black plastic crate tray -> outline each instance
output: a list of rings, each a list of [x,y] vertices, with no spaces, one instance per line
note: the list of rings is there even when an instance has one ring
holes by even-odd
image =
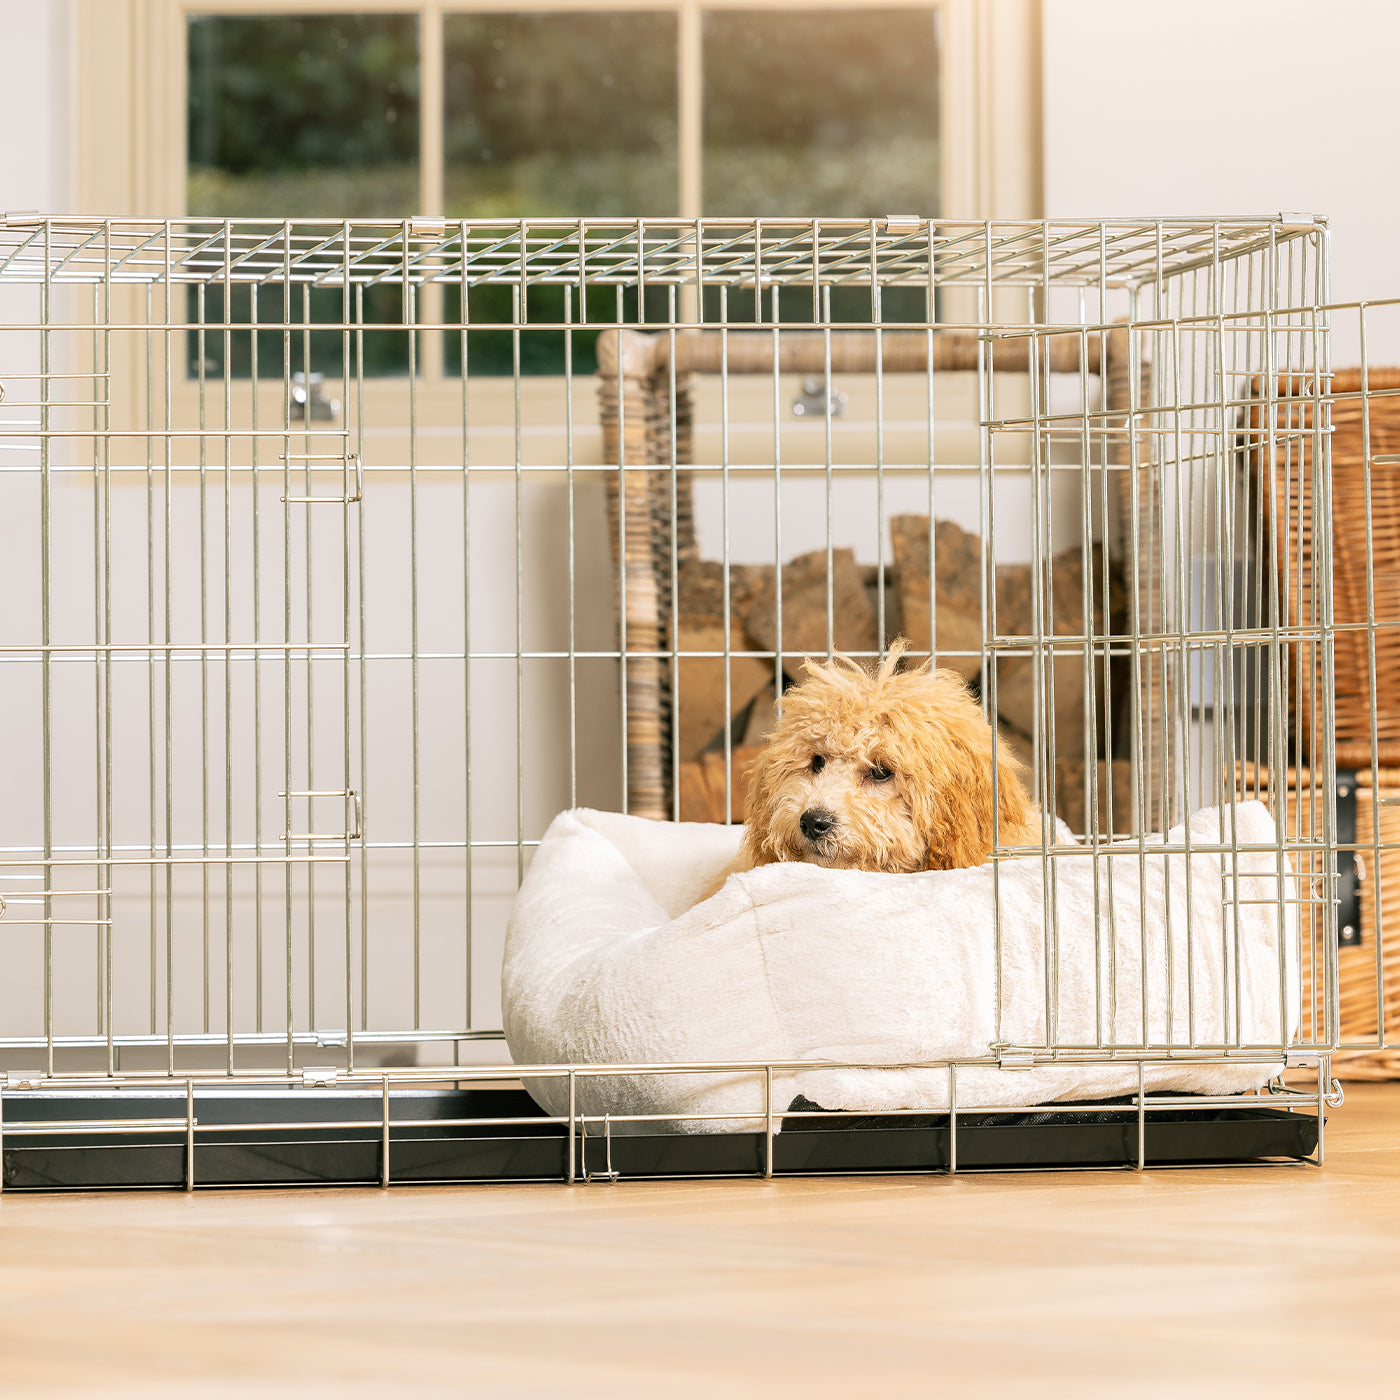
[[[195,1093],[194,1183],[204,1187],[379,1184],[382,1165],[382,1096],[375,1089],[202,1090]],[[62,1125],[184,1116],[185,1093],[112,1091],[81,1095],[29,1091],[5,1095],[3,1157],[5,1189],[182,1188],[187,1168],[185,1131],[73,1132]],[[523,1089],[395,1090],[390,1095],[390,1180],[395,1183],[563,1180],[567,1171],[567,1128],[545,1118]],[[1117,1101],[1091,1113],[960,1114],[957,1126],[957,1170],[1127,1168],[1138,1162],[1138,1113],[1129,1102]],[[819,1174],[946,1171],[951,1163],[948,1115],[792,1118],[773,1141],[774,1174]],[[1307,1158],[1317,1149],[1317,1118],[1248,1099],[1229,1109],[1155,1110],[1145,1116],[1146,1165],[1233,1164]],[[613,1134],[609,1145],[593,1123],[585,1146],[574,1135],[578,1175],[613,1169],[622,1178],[752,1176],[763,1172],[765,1139],[763,1132],[715,1134]],[[413,1120],[510,1118],[540,1120],[509,1125],[447,1123],[408,1127]],[[50,1123],[55,1133],[18,1134],[13,1129]],[[248,1132],[236,1124],[274,1124]]]

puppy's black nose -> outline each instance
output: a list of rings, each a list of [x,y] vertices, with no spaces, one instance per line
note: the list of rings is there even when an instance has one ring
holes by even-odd
[[[799,824],[803,835],[809,840],[816,840],[827,834],[835,823],[835,816],[825,809],[815,808],[806,811],[800,816]]]

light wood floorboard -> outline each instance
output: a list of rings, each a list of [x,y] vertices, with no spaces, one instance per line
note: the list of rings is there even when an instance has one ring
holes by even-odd
[[[649,1395],[988,1395],[1169,1396],[1400,1395],[1400,1086],[1356,1085],[1330,1120],[1325,1167],[863,1179],[547,1186],[0,1197],[0,1394],[136,1396]]]

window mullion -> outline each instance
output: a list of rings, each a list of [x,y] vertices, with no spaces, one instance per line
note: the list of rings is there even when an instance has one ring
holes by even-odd
[[[419,214],[438,217],[444,213],[445,154],[444,141],[444,67],[443,14],[440,0],[426,0],[419,13]],[[426,381],[441,380],[444,370],[442,334],[431,331],[419,335],[419,376]],[[419,321],[440,325],[443,314],[443,287],[436,281],[421,288],[416,302]]]
[[[678,68],[677,73],[678,119],[679,213],[682,218],[690,219],[700,217],[702,194],[702,48],[701,15],[698,0],[681,0],[678,9]]]
[[[419,157],[420,161],[419,214],[439,217],[443,212],[444,186],[444,113],[443,106],[444,78],[443,17],[441,4],[434,0],[427,0],[419,11]]]
[[[679,214],[684,219],[697,219],[701,214],[703,184],[702,167],[703,117],[702,21],[699,0],[680,0],[678,7],[677,40],[677,61]],[[683,320],[694,321],[698,316],[698,293],[695,285],[687,283],[680,288],[679,312]]]

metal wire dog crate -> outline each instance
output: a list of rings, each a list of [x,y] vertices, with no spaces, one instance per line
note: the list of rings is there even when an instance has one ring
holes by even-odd
[[[0,228],[1,649],[2,1142],[9,1185],[298,1179],[382,1180],[588,1174],[593,1121],[526,1114],[501,1084],[533,1071],[504,1063],[496,992],[502,932],[515,887],[550,817],[571,804],[682,816],[692,780],[716,820],[733,818],[745,751],[803,650],[878,656],[897,631],[966,674],[1030,770],[1037,800],[1099,845],[1116,832],[1147,837],[1199,806],[1262,794],[1280,814],[1280,851],[1300,874],[1302,1005],[1293,1045],[1193,1044],[1194,1057],[1288,1059],[1305,1077],[1252,1104],[1315,1124],[1315,1136],[1243,1154],[1301,1156],[1318,1147],[1338,1032],[1328,470],[1329,335],[1325,223],[1290,218],[997,224],[889,220],[169,221],[8,219]],[[1153,1123],[1218,1118],[1227,1104],[1139,1096],[1100,1115],[1127,1166],[1205,1154],[1148,1145]],[[774,1147],[773,1107],[737,1157],[666,1158],[672,1171],[819,1169],[862,1161]],[[969,1166],[996,1112],[920,1123],[942,1143],[882,1165]],[[1029,1054],[1160,1063],[1184,1052],[1152,1043],[1067,1047],[1048,1040]],[[1273,525],[1307,471],[1310,548],[1290,554]],[[301,1149],[335,1141],[350,1155],[325,1173]],[[117,1141],[146,1152],[128,1178],[103,1155]],[[1381,862],[1380,825],[1350,842]],[[1048,825],[1042,862],[1071,858]]]

